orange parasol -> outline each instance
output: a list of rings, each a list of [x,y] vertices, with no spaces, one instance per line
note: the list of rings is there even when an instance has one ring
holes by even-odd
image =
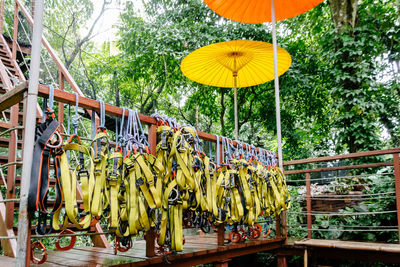
[[[214,11],[218,14],[226,18],[236,21],[246,23],[258,24],[272,21],[271,14],[271,0],[204,0],[205,3]],[[276,21],[287,19],[301,14],[313,8],[322,2],[324,0],[275,0],[275,15]]]

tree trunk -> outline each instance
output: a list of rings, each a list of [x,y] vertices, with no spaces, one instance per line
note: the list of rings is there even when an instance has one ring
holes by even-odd
[[[332,19],[335,25],[337,30],[341,32],[344,28],[348,27],[353,30],[356,25],[358,8],[358,0],[330,0],[329,2],[332,15]]]
[[[362,145],[357,144],[357,136],[355,132],[351,130],[351,126],[355,119],[361,119],[362,114],[354,115],[354,105],[352,99],[353,95],[345,93],[361,88],[362,83],[356,79],[348,78],[340,80],[339,92],[334,95],[335,101],[344,102],[342,112],[349,116],[342,116],[339,120],[339,126],[344,127],[344,131],[347,135],[345,139],[350,153],[358,152]],[[338,37],[335,44],[336,51],[340,51],[343,47],[343,38],[340,38],[340,35],[346,34],[355,41],[355,37],[353,31],[357,24],[358,8],[358,0],[330,0],[329,3],[332,15],[332,19],[336,28]],[[353,77],[356,75],[356,71],[353,66],[355,66],[359,59],[357,56],[352,56],[347,52],[340,52],[336,60],[336,68],[342,72],[345,77]]]

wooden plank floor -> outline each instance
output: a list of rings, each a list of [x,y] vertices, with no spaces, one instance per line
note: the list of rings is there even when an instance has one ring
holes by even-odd
[[[166,264],[166,257],[155,257],[149,258],[145,256],[145,241],[141,240],[133,243],[133,247],[126,252],[118,252],[118,255],[114,255],[114,251],[111,247],[110,249],[93,247],[76,247],[68,251],[48,251],[47,263],[40,265],[31,264],[31,266],[136,266],[157,265],[161,266]],[[243,243],[235,244],[230,244],[218,247],[216,234],[207,234],[205,235],[186,236],[186,241],[183,247],[183,252],[168,255],[167,260],[171,262],[174,266],[187,266],[215,261],[217,259],[229,258],[263,251],[280,247],[283,242],[283,238],[275,239],[265,239],[261,238],[254,241],[247,241]],[[6,264],[15,264],[15,258],[4,257],[0,257],[1,266],[6,266]],[[207,254],[207,258],[203,256]]]

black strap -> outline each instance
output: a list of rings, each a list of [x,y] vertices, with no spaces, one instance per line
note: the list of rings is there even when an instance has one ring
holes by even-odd
[[[31,173],[31,181],[28,198],[28,211],[32,213],[38,210],[38,219],[35,230],[37,234],[43,235],[51,233],[52,225],[53,213],[61,207],[63,199],[61,187],[61,179],[60,156],[64,151],[60,148],[51,148],[47,146],[48,143],[57,130],[59,125],[59,123],[54,119],[50,118],[36,128],[36,142],[34,147],[33,158]],[[49,212],[47,201],[49,188],[50,166],[51,158],[53,158],[54,165],[55,187],[55,201]]]
[[[52,120],[48,119],[43,123],[38,126],[36,130],[36,142],[34,147],[33,158],[31,173],[31,181],[28,198],[28,211],[33,212],[38,210],[43,206],[40,204],[48,204],[41,202],[45,202],[45,198],[47,197],[48,179],[49,174],[48,169],[49,161],[50,149],[46,147],[47,143],[57,130],[59,124],[56,120]]]

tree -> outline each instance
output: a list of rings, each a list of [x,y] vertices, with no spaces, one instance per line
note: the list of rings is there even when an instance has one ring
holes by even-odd
[[[398,6],[387,0],[377,5],[373,0],[355,1],[332,1],[320,5],[305,14],[278,23],[278,43],[292,55],[293,63],[288,72],[281,77],[282,125],[285,158],[293,158],[326,155],[335,152],[354,152],[366,149],[372,149],[398,142],[399,117],[398,74],[399,54],[398,35]],[[216,42],[238,39],[256,40],[270,42],[271,36],[268,26],[238,23],[223,19],[214,13],[200,0],[181,1],[177,0],[158,1],[146,0],[145,5],[145,15],[141,16],[134,11],[133,3],[128,1],[119,26],[118,54],[106,57],[106,62],[111,68],[105,68],[100,64],[90,64],[89,69],[100,83],[111,85],[116,78],[121,96],[121,105],[135,107],[143,113],[150,114],[160,110],[187,123],[196,124],[196,109],[200,118],[199,129],[230,136],[233,131],[233,91],[228,88],[215,88],[194,83],[182,75],[179,66],[182,59],[197,48]],[[242,140],[272,149],[277,145],[274,141],[276,129],[273,83],[268,83],[238,91],[240,136]],[[385,74],[385,80],[378,78],[391,65],[396,74]],[[382,126],[391,135],[390,144],[382,137]],[[102,95],[112,99],[114,93],[103,90]]]

